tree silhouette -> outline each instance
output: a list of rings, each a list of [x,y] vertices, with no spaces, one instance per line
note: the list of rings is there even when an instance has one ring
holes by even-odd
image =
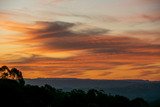
[[[11,70],[6,66],[2,66],[0,69],[1,73],[0,78],[3,79],[9,79],[16,80],[22,85],[26,84],[25,83],[24,78],[23,80],[22,72],[15,68],[12,68]]]
[[[10,75],[14,77],[12,78],[18,80],[21,85],[24,85],[25,83],[24,78],[23,80],[22,72],[16,69],[17,68],[12,68],[10,71]]]
[[[149,107],[148,103],[145,101],[143,101],[145,100],[141,98],[137,98],[131,101],[131,106],[129,107]]]
[[[7,79],[9,75],[10,70],[9,69],[7,66],[2,66],[0,69],[1,74],[0,77],[2,79]]]

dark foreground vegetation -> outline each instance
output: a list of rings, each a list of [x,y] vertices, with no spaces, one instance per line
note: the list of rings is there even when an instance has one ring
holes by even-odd
[[[149,107],[149,104],[141,98],[138,98],[131,100],[123,96],[106,94],[104,91],[100,90],[91,89],[86,92],[86,91],[75,89],[69,92],[65,92],[60,89],[57,89],[46,84],[47,85],[41,86],[29,85],[25,85],[25,82],[22,75],[21,71],[17,70],[16,68],[12,68],[11,70],[6,66],[2,66],[0,69],[1,73],[0,78],[0,107]],[[153,103],[153,107],[160,107],[158,103],[159,102],[157,99],[156,103]],[[156,105],[157,102],[158,105]]]
[[[59,89],[55,89],[55,88],[48,85],[40,86],[42,87],[30,85],[22,85],[18,82],[15,80],[4,79],[0,79],[0,93],[1,91],[0,98],[0,104],[3,105],[5,106],[3,107],[149,107],[148,103],[142,99],[141,98],[137,98],[133,100],[129,100],[128,98],[121,96],[117,96],[119,95],[114,96],[106,94],[102,91],[100,91],[92,89],[86,92],[85,91],[76,89],[71,91],[72,92],[65,92]]]

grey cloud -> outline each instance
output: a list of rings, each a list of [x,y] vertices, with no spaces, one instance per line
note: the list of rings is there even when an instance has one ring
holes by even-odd
[[[109,32],[111,30],[101,28],[97,28],[89,29],[81,31],[77,31],[77,32],[71,30],[71,28],[75,29],[73,28],[79,25],[75,23],[64,22],[60,21],[52,22],[41,22],[43,21],[35,23],[38,25],[43,25],[44,27],[45,28],[35,30],[31,30],[30,33],[38,35],[32,39],[43,39],[50,38],[48,39],[61,38],[65,37],[80,36],[88,36],[99,35],[104,34]]]
[[[73,34],[69,31],[69,27],[70,28],[74,26],[76,25],[74,23],[62,22],[58,21],[56,22],[37,22],[38,25],[42,25],[46,28],[40,29],[39,29],[31,31],[31,33],[35,34],[34,33],[38,35],[36,38],[51,38],[57,36],[55,37],[62,36],[66,36],[68,33],[68,35],[72,35]]]
[[[108,33],[112,30],[97,28],[92,29],[88,29],[81,31],[76,31],[71,30],[71,28],[73,29],[78,25],[74,23],[64,22],[56,21],[58,22],[38,22],[36,23],[44,26],[44,28],[43,29],[39,29],[32,31],[33,35],[36,34],[36,35],[33,39],[32,37],[33,40],[40,39],[38,42],[40,42],[43,44],[39,47],[41,48],[52,51],[53,50],[65,50],[69,51],[78,50],[85,50],[89,51],[93,53],[98,53],[117,54],[121,54],[140,55],[154,55],[159,56],[160,54],[159,55],[160,48],[159,50],[160,45],[156,44],[150,44],[143,40],[137,38],[120,36],[109,36]],[[147,33],[154,34],[156,33],[152,32],[141,31],[140,33],[145,34]],[[147,49],[148,51],[135,51],[138,49],[142,49],[140,50]],[[132,33],[136,33],[140,31],[136,31]],[[156,51],[150,51],[150,50],[154,49]]]
[[[126,37],[121,37],[118,41],[116,37],[111,40],[110,41],[109,37],[105,39],[96,39],[91,37],[87,38],[73,38],[69,37],[71,38],[59,39],[56,40],[58,41],[54,41],[46,42],[44,45],[45,47],[52,50],[52,49],[65,50],[86,50],[90,51],[94,53],[99,53],[116,54],[123,54],[138,55],[147,56],[145,55],[153,56],[151,55],[159,56],[160,54],[160,45],[156,44],[152,44],[152,45],[148,43],[144,43],[144,41],[140,42],[130,38],[130,39],[127,40]],[[141,51],[135,51],[138,49],[143,50]],[[149,51],[143,51],[145,48],[145,50],[147,49]],[[120,40],[123,39],[122,41]],[[133,42],[134,41],[136,42]],[[152,50],[153,49],[155,50]]]
[[[107,33],[108,34],[111,30],[99,28],[93,28],[95,29],[90,29],[84,30],[77,32],[79,35],[92,35],[90,36],[97,35],[102,35]],[[75,33],[76,33],[76,32],[75,31]]]
[[[138,42],[137,39],[130,38],[124,37],[107,37],[103,38],[99,37],[91,38],[93,37],[83,37],[85,38],[80,37],[76,38],[73,38],[69,37],[71,38],[60,39],[56,41],[54,41],[48,42],[44,44],[46,48],[52,49],[69,50],[89,50],[94,53],[101,53],[118,54],[134,54],[135,52],[128,51],[129,48],[139,48],[141,45],[142,44]],[[134,42],[136,43],[133,43]]]

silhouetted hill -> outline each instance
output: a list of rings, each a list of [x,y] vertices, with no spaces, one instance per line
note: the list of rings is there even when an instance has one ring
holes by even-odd
[[[69,91],[73,89],[80,89],[87,90],[92,88],[97,89],[101,89],[105,91],[106,93],[110,93],[113,95],[117,94],[120,95],[128,97],[132,99],[137,97],[141,97],[148,101],[153,101],[159,98],[160,98],[160,83],[159,81],[151,82],[153,81],[141,80],[99,80],[81,79],[76,79],[72,78],[68,79],[64,78],[50,78],[46,79],[42,78],[37,78],[39,79],[26,79],[26,84],[29,84],[41,86],[45,84],[48,84],[57,88],[64,89],[62,90]]]
[[[47,84],[43,86],[29,85],[23,85],[17,81],[15,80],[4,79],[0,79],[0,93],[1,91],[0,100],[0,106],[5,107],[149,107],[149,105],[144,99],[140,98],[136,98],[132,100],[131,100],[126,97],[117,95],[111,95],[107,94],[103,91],[102,90],[90,89],[88,91],[78,90],[80,89],[75,89],[69,92],[64,92],[63,90],[57,89]]]

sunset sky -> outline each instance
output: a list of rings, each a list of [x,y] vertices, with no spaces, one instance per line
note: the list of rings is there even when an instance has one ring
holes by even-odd
[[[94,79],[133,79],[156,80],[160,80],[160,0],[0,0],[0,66],[6,65],[10,67],[10,68],[15,67],[23,72],[24,78],[76,78],[87,79],[85,78]]]

